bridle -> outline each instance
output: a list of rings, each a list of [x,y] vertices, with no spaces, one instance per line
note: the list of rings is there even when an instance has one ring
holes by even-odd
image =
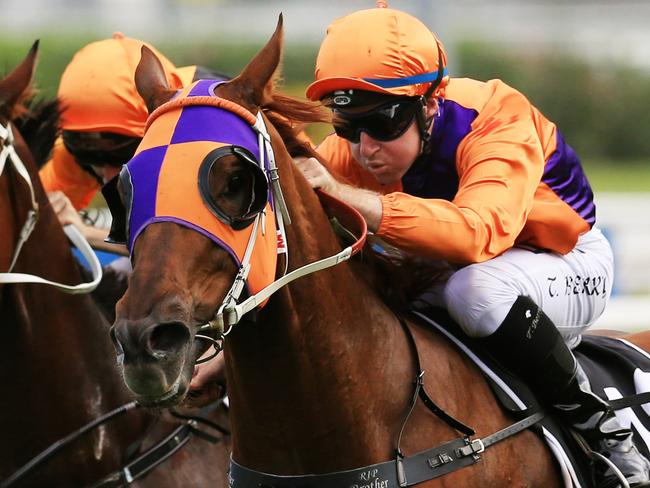
[[[306,265],[287,273],[288,261],[288,250],[286,242],[285,224],[289,225],[291,221],[281,187],[274,152],[269,134],[261,111],[255,116],[246,109],[232,101],[215,96],[216,97],[198,97],[191,99],[173,100],[162,106],[152,113],[148,124],[158,115],[157,110],[165,111],[170,109],[165,105],[186,104],[209,105],[225,109],[237,115],[248,123],[257,134],[259,149],[258,163],[266,175],[270,190],[270,197],[276,209],[276,230],[282,247],[278,249],[278,253],[286,253],[285,268],[281,276],[261,290],[238,303],[239,298],[244,289],[251,268],[250,260],[255,244],[255,236],[259,227],[264,225],[264,212],[259,212],[253,221],[254,229],[249,240],[239,269],[230,288],[212,320],[200,326],[199,331],[218,330],[221,339],[227,336],[244,315],[260,306],[273,294],[284,286],[301,277],[336,265],[348,259],[362,249],[365,243],[367,232],[367,225],[360,213],[348,205],[318,190],[321,201],[331,208],[339,210],[344,209],[353,225],[358,230],[356,242],[334,255]],[[268,169],[264,168],[265,155],[268,162]]]
[[[405,332],[418,369],[414,383],[415,387],[408,411],[403,419],[396,447],[396,456],[394,460],[354,469],[318,475],[281,476],[257,471],[239,464],[231,457],[229,484],[234,488],[254,486],[283,486],[294,488],[309,486],[324,488],[334,486],[359,486],[359,480],[372,482],[372,486],[408,486],[429,480],[477,462],[486,448],[535,424],[543,417],[543,413],[537,412],[483,439],[471,439],[475,431],[448,414],[431,399],[424,387],[423,376],[416,342],[405,320],[398,316],[398,321]],[[264,303],[273,293],[298,278],[336,265],[347,260],[362,248],[366,240],[367,228],[366,222],[357,210],[325,193],[317,191],[318,195],[325,207],[339,211],[345,225],[350,224],[359,232],[353,233],[355,242],[336,254],[303,266],[285,274],[238,304],[237,298],[243,289],[250,265],[247,261],[243,262],[228,293],[219,308],[214,319],[199,327],[200,331],[216,329],[222,342],[244,315]],[[463,436],[412,456],[404,456],[400,447],[403,432],[418,400],[422,401],[428,410],[457,431],[462,432]],[[265,150],[275,166],[272,146],[262,117],[259,112],[251,126],[258,133],[260,148],[260,162]],[[276,171],[273,172],[277,184],[270,186],[274,201],[283,200]],[[217,353],[222,345],[214,340]],[[256,217],[255,226],[261,219],[261,211]],[[251,253],[250,242],[245,255]],[[373,473],[374,482],[368,474]]]
[[[31,206],[20,232],[18,240],[8,271],[0,274],[0,284],[33,283],[47,284],[69,294],[89,293],[96,288],[102,277],[102,269],[97,256],[81,233],[72,225],[65,225],[63,231],[81,253],[91,267],[93,277],[92,281],[75,285],[68,285],[52,281],[30,274],[12,272],[22,249],[34,230],[39,217],[39,209],[33,183],[27,169],[15,149],[13,132],[10,123],[5,126],[0,124],[0,136],[2,147],[0,154],[0,177],[8,161],[28,186],[30,193]],[[229,432],[218,425],[202,417],[185,417],[171,413],[184,421],[168,435],[125,463],[120,469],[104,477],[93,486],[109,488],[129,485],[163,462],[180,449],[195,435],[213,443],[217,442],[221,439],[198,428],[200,424],[206,425],[227,436]],[[5,488],[16,485],[26,476],[40,467],[52,457],[84,434],[106,423],[110,420],[139,407],[138,402],[131,402],[117,408],[53,443],[4,480],[0,480],[0,487]],[[135,444],[129,447],[140,447]]]
[[[7,272],[0,273],[0,284],[37,283],[49,285],[67,293],[73,294],[88,293],[96,288],[102,277],[102,268],[96,255],[86,240],[74,226],[68,225],[64,227],[64,231],[68,237],[79,250],[90,265],[93,277],[92,281],[75,285],[69,285],[48,280],[38,276],[29,274],[12,272],[24,245],[32,234],[39,217],[39,209],[33,184],[29,173],[14,147],[14,137],[10,122],[5,126],[0,124],[0,139],[2,139],[2,146],[0,154],[0,177],[8,161],[12,165],[17,174],[24,180],[28,187],[30,193],[31,207],[22,226],[10,264]]]
[[[261,111],[254,116],[249,110],[233,101],[217,96],[213,85],[208,89],[209,95],[197,95],[174,98],[155,109],[151,114],[147,122],[145,133],[162,114],[190,106],[207,106],[216,108],[234,115],[250,127],[257,140],[256,154],[251,153],[255,161],[249,161],[266,181],[266,202],[274,216],[275,230],[277,237],[277,254],[285,254],[284,267],[271,281],[252,291],[246,299],[240,302],[240,297],[246,288],[251,271],[251,258],[255,249],[258,235],[265,235],[269,232],[266,212],[262,209],[251,215],[250,225],[252,229],[238,263],[238,271],[229,289],[217,310],[213,319],[199,326],[197,338],[209,340],[219,349],[218,342],[228,335],[245,314],[263,305],[271,295],[284,286],[298,278],[335,265],[347,260],[361,249],[365,242],[367,227],[365,220],[357,211],[332,197],[319,192],[321,199],[327,207],[345,211],[347,216],[343,219],[351,223],[356,232],[355,242],[337,254],[303,266],[288,273],[288,252],[285,226],[291,223],[290,216],[281,189],[275,155],[266,123]],[[216,332],[218,339],[213,339],[200,333],[206,331]],[[215,242],[221,241],[219,235],[215,235]],[[236,147],[231,141],[227,146]],[[132,236],[131,243],[136,239]]]

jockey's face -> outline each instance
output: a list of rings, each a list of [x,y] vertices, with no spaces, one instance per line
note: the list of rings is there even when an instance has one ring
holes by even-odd
[[[372,137],[365,132],[360,132],[360,138],[358,143],[349,142],[352,154],[362,167],[370,173],[383,185],[388,185],[400,182],[402,178],[421,153],[421,138],[417,123],[414,119],[406,131],[398,138],[388,141],[381,141]],[[426,116],[427,120],[434,115],[437,106],[428,106]]]
[[[122,165],[127,163],[133,156],[141,138],[108,132],[84,131],[73,131],[64,129],[62,135],[63,141],[66,149],[74,158],[78,164],[95,174],[98,180],[104,184],[120,171]]]

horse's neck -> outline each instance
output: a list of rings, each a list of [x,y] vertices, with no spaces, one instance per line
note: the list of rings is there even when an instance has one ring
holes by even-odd
[[[302,468],[339,469],[340,465],[323,466],[323,459],[334,460],[341,456],[318,456],[325,451],[350,453],[346,461],[360,466],[368,460],[391,456],[401,416],[412,392],[413,366],[405,336],[394,314],[388,309],[360,275],[360,266],[342,264],[302,278],[280,291],[260,313],[258,323],[238,325],[227,342],[227,361],[235,439],[235,458],[243,462],[266,462],[256,466],[294,471]],[[289,229],[289,251],[296,266],[317,260],[337,252],[340,248],[322,211],[308,211],[310,226],[295,221]],[[275,446],[270,454],[267,446]],[[315,197],[304,194],[303,199]],[[356,445],[350,449],[351,439]]]
[[[0,329],[0,382],[3,386],[3,399],[0,403],[0,431],[21,427],[24,437],[10,448],[18,452],[23,447],[34,455],[34,439],[46,438],[51,442],[128,400],[128,395],[119,393],[123,388],[115,367],[108,334],[108,325],[90,295],[68,295],[47,285],[35,284],[3,285],[0,309],[1,324]],[[41,199],[41,216],[33,232],[20,253],[14,271],[35,274],[51,280],[72,284],[82,282],[82,277],[74,261],[67,241],[54,215]]]
[[[64,293],[48,285],[35,284],[31,285],[6,285],[5,295],[12,298],[11,303],[3,303],[3,307],[17,322],[8,326],[17,345],[23,350],[24,358],[36,357],[39,353],[56,361],[58,355],[66,364],[61,368],[80,367],[80,362],[94,364],[110,361],[110,347],[107,323],[90,295],[72,295]],[[32,274],[67,284],[77,284],[84,280],[70,249],[69,244],[55,216],[41,201],[41,215],[35,229],[21,251],[14,271]],[[90,378],[93,374],[93,370],[87,372]],[[104,353],[109,355],[106,359],[101,357]]]

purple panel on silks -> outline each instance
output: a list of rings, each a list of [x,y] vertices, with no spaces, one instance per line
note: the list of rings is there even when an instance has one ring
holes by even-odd
[[[409,168],[402,180],[404,191],[410,194],[423,198],[438,198],[452,201],[458,190],[459,179],[456,169],[456,150],[463,138],[472,130],[471,125],[478,114],[476,110],[465,108],[455,102],[447,100],[440,100],[438,115],[435,116],[432,134],[429,143],[429,153]]]
[[[133,199],[130,212],[128,246],[131,251],[133,243],[143,225],[156,214],[156,197],[160,172],[168,146],[159,146],[144,150],[131,159],[127,165],[128,170],[131,178]]]
[[[596,211],[591,187],[581,165],[578,157],[570,146],[566,144],[561,134],[557,130],[557,145],[556,150],[546,163],[542,180],[565,202],[572,208],[592,227],[595,222]]]

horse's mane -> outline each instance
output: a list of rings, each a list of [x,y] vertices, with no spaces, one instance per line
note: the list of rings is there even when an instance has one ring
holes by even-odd
[[[60,132],[60,119],[61,111],[58,99],[48,100],[43,99],[35,101],[33,97],[25,100],[21,103],[19,103],[20,109],[17,113],[17,118],[14,119],[14,123],[24,139],[32,154],[38,168],[40,168],[49,160],[54,143]]]
[[[375,290],[389,306],[396,310],[407,310],[412,299],[418,296],[446,274],[451,268],[444,262],[427,260],[401,251],[373,236],[369,236],[368,242],[364,248],[362,259],[368,271],[364,276]],[[261,108],[279,133],[291,157],[315,157],[327,167],[328,163],[316,151],[312,143],[304,133],[304,126],[308,123],[332,123],[332,115],[322,104],[302,100],[276,92],[272,96],[272,101]]]
[[[9,119],[13,121],[23,116],[30,111],[29,101],[33,99],[37,93],[36,88],[30,84],[23,92],[20,96],[17,101],[12,108],[12,112],[9,114]],[[0,75],[0,80],[4,78]]]
[[[405,252],[387,243],[375,235],[369,235],[363,251],[362,258],[365,264],[371,271],[368,276],[371,285],[388,305],[396,311],[407,311],[411,309],[413,301],[427,291],[431,291],[437,283],[444,283],[454,269],[446,261],[429,259]]]
[[[331,123],[331,116],[329,112],[321,103],[302,100],[280,93],[274,92],[271,101],[261,108],[279,133],[291,157],[318,157],[311,142],[304,133],[304,126],[309,123]]]

